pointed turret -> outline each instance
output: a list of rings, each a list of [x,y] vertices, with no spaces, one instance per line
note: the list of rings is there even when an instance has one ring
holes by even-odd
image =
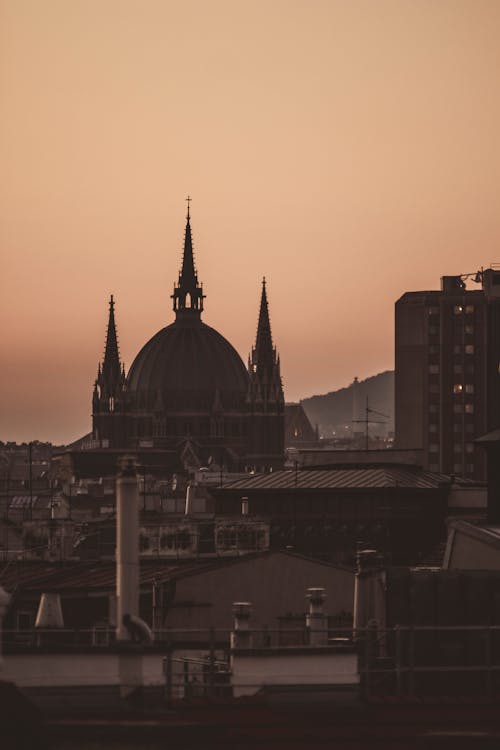
[[[249,371],[251,384],[259,385],[263,391],[264,398],[272,399],[277,397],[279,391],[282,391],[279,358],[273,345],[267,296],[266,281],[264,276],[262,283],[261,299],[255,347],[252,350],[249,362]]]
[[[272,338],[265,277],[262,284],[260,307],[255,347],[253,347],[249,359],[249,387],[247,401],[251,414],[250,445],[250,457],[258,470],[267,470],[281,467],[283,463],[284,447],[284,397],[280,372],[280,362]]]
[[[103,446],[120,445],[123,440],[123,426],[121,417],[118,425],[116,413],[124,414],[125,408],[125,387],[126,379],[124,367],[120,360],[115,318],[114,298],[111,294],[109,304],[109,309],[105,348],[103,362],[98,364],[98,372],[94,387],[92,401],[93,425],[93,437]]]
[[[173,308],[176,313],[176,318],[179,319],[186,315],[193,316],[199,318],[200,314],[203,310],[203,303],[204,297],[202,285],[198,285],[198,280],[194,262],[193,248],[190,221],[190,211],[189,204],[191,200],[188,196],[188,204],[182,265],[181,270],[179,274],[177,287],[174,284],[174,291],[172,296],[173,302]]]
[[[108,383],[117,383],[121,380],[122,367],[120,362],[114,310],[114,298],[111,294],[109,304],[109,312],[107,332],[104,356],[102,368],[102,375]]]
[[[252,354],[253,362],[256,362],[262,375],[266,373],[269,375],[276,360],[276,354],[273,347],[268,305],[266,285],[266,281],[264,276],[262,283],[261,299],[255,347]]]

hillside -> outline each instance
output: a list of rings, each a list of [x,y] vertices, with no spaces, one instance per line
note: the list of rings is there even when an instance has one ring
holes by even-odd
[[[332,432],[341,433],[347,424],[352,429],[353,409],[353,389],[352,385],[323,395],[317,395],[301,400],[302,405],[312,424],[318,424],[320,435],[327,437],[331,436]],[[383,434],[394,430],[394,371],[386,371],[358,382],[358,389],[359,419],[365,418],[366,397],[371,408],[388,415],[387,425],[374,425],[371,431],[375,434]],[[358,432],[363,430],[363,425],[359,425],[355,428]],[[375,420],[377,415],[372,415]]]

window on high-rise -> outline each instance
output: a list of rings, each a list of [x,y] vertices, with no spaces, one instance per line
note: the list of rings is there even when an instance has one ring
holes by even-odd
[[[433,443],[429,444],[429,452],[432,453],[436,453],[439,451],[439,447],[437,443]]]
[[[465,449],[467,453],[473,453],[474,451],[474,447],[473,443],[466,443]]]
[[[465,387],[465,392],[468,394],[473,394],[474,392],[474,385],[472,384],[466,384]]]
[[[466,314],[470,314],[474,313],[474,305],[469,305],[471,304],[465,306],[465,312]]]
[[[470,334],[469,335],[474,333],[474,326],[469,324],[467,325],[465,325],[464,329],[466,334]]]
[[[460,305],[455,305],[453,309],[453,311],[455,315],[459,315],[462,314],[464,308]]]
[[[458,374],[462,373],[463,369],[463,368],[462,364],[454,364],[453,369],[454,374]]]
[[[454,394],[458,394],[462,393],[463,389],[463,387],[461,383],[457,383],[453,385],[453,392]]]
[[[470,344],[467,344],[465,347],[465,353],[471,355],[469,354],[474,354],[474,345]]]
[[[474,412],[474,404],[468,403],[469,404],[465,404],[465,413],[469,414],[473,414]]]
[[[430,364],[429,367],[429,373],[432,374],[439,374],[439,365],[437,364]]]

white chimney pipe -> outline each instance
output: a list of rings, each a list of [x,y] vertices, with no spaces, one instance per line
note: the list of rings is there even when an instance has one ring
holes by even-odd
[[[136,618],[139,614],[139,490],[134,457],[124,457],[122,461],[122,469],[116,480],[117,530],[116,563],[116,585],[117,607],[116,638],[120,641],[132,639],[130,633],[123,623],[123,616],[127,614]]]
[[[42,593],[35,622],[35,628],[63,628],[64,624],[60,596],[58,593]]]
[[[248,497],[242,497],[241,500],[241,513],[243,516],[247,516],[249,511],[249,502]]]
[[[193,489],[191,486],[191,483],[188,483],[186,490],[185,509],[185,515],[189,515],[191,511],[191,504]]]
[[[252,644],[252,635],[249,627],[249,623],[252,607],[251,602],[233,602],[233,630],[231,634],[231,649],[247,648],[251,648]]]

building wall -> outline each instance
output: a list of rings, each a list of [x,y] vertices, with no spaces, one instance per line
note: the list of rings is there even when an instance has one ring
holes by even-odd
[[[248,497],[250,513],[269,520],[271,526],[270,549],[282,549],[288,544],[296,551],[310,557],[318,557],[346,565],[355,564],[357,546],[360,541],[377,549],[394,564],[412,564],[430,554],[436,544],[445,539],[444,519],[447,514],[448,485],[422,488],[400,486],[380,487],[361,486],[331,489],[323,487],[313,489],[289,487],[252,488],[250,480],[248,485],[234,489],[230,487],[214,490],[217,515],[236,515],[243,494]]]
[[[253,695],[264,686],[275,685],[354,685],[359,683],[357,656],[354,650],[349,653],[338,653],[326,648],[322,652],[315,650],[310,653],[278,652],[274,654],[236,652],[231,658],[232,683],[234,687],[234,696]]]
[[[485,479],[485,456],[474,444],[475,439],[500,424],[500,378],[498,370],[500,359],[500,307],[498,295],[500,272],[489,269],[483,274],[483,289],[464,289],[458,277],[443,277],[441,291],[407,292],[395,305],[395,448],[423,448],[425,467],[431,470],[476,479]]]
[[[353,612],[354,572],[287,554],[277,553],[248,559],[214,570],[183,578],[176,582],[175,600],[167,614],[165,624],[172,628],[206,628],[212,626],[225,631],[231,628],[233,602],[248,601],[254,604],[250,627],[261,628],[266,625],[271,629],[278,627],[278,618],[290,614],[304,614],[307,608],[306,591],[308,587],[324,587],[326,591],[325,611],[330,615]]]
[[[120,656],[117,652],[88,650],[68,653],[54,648],[49,652],[11,653],[4,656],[2,680],[11,681],[21,688],[53,687],[118,686],[122,683],[123,669],[120,677]],[[153,650],[148,653],[137,654],[133,657],[136,661],[137,671],[142,675],[144,686],[165,686],[166,679],[164,663],[167,651]],[[172,653],[173,685],[177,697],[182,697],[183,692],[178,693],[183,681],[183,659],[190,660],[190,673],[197,662],[201,663],[208,656],[208,650],[190,649],[175,649]],[[216,652],[216,657],[220,659],[222,654]]]
[[[493,546],[458,530],[452,529],[450,533],[445,561],[447,569],[478,570],[500,570],[500,547]]]
[[[427,334],[424,295],[412,296],[406,294],[396,304],[395,331],[395,431],[396,438],[395,447],[401,449],[414,449],[423,448],[425,443],[423,414],[427,403],[426,379],[427,375]]]

